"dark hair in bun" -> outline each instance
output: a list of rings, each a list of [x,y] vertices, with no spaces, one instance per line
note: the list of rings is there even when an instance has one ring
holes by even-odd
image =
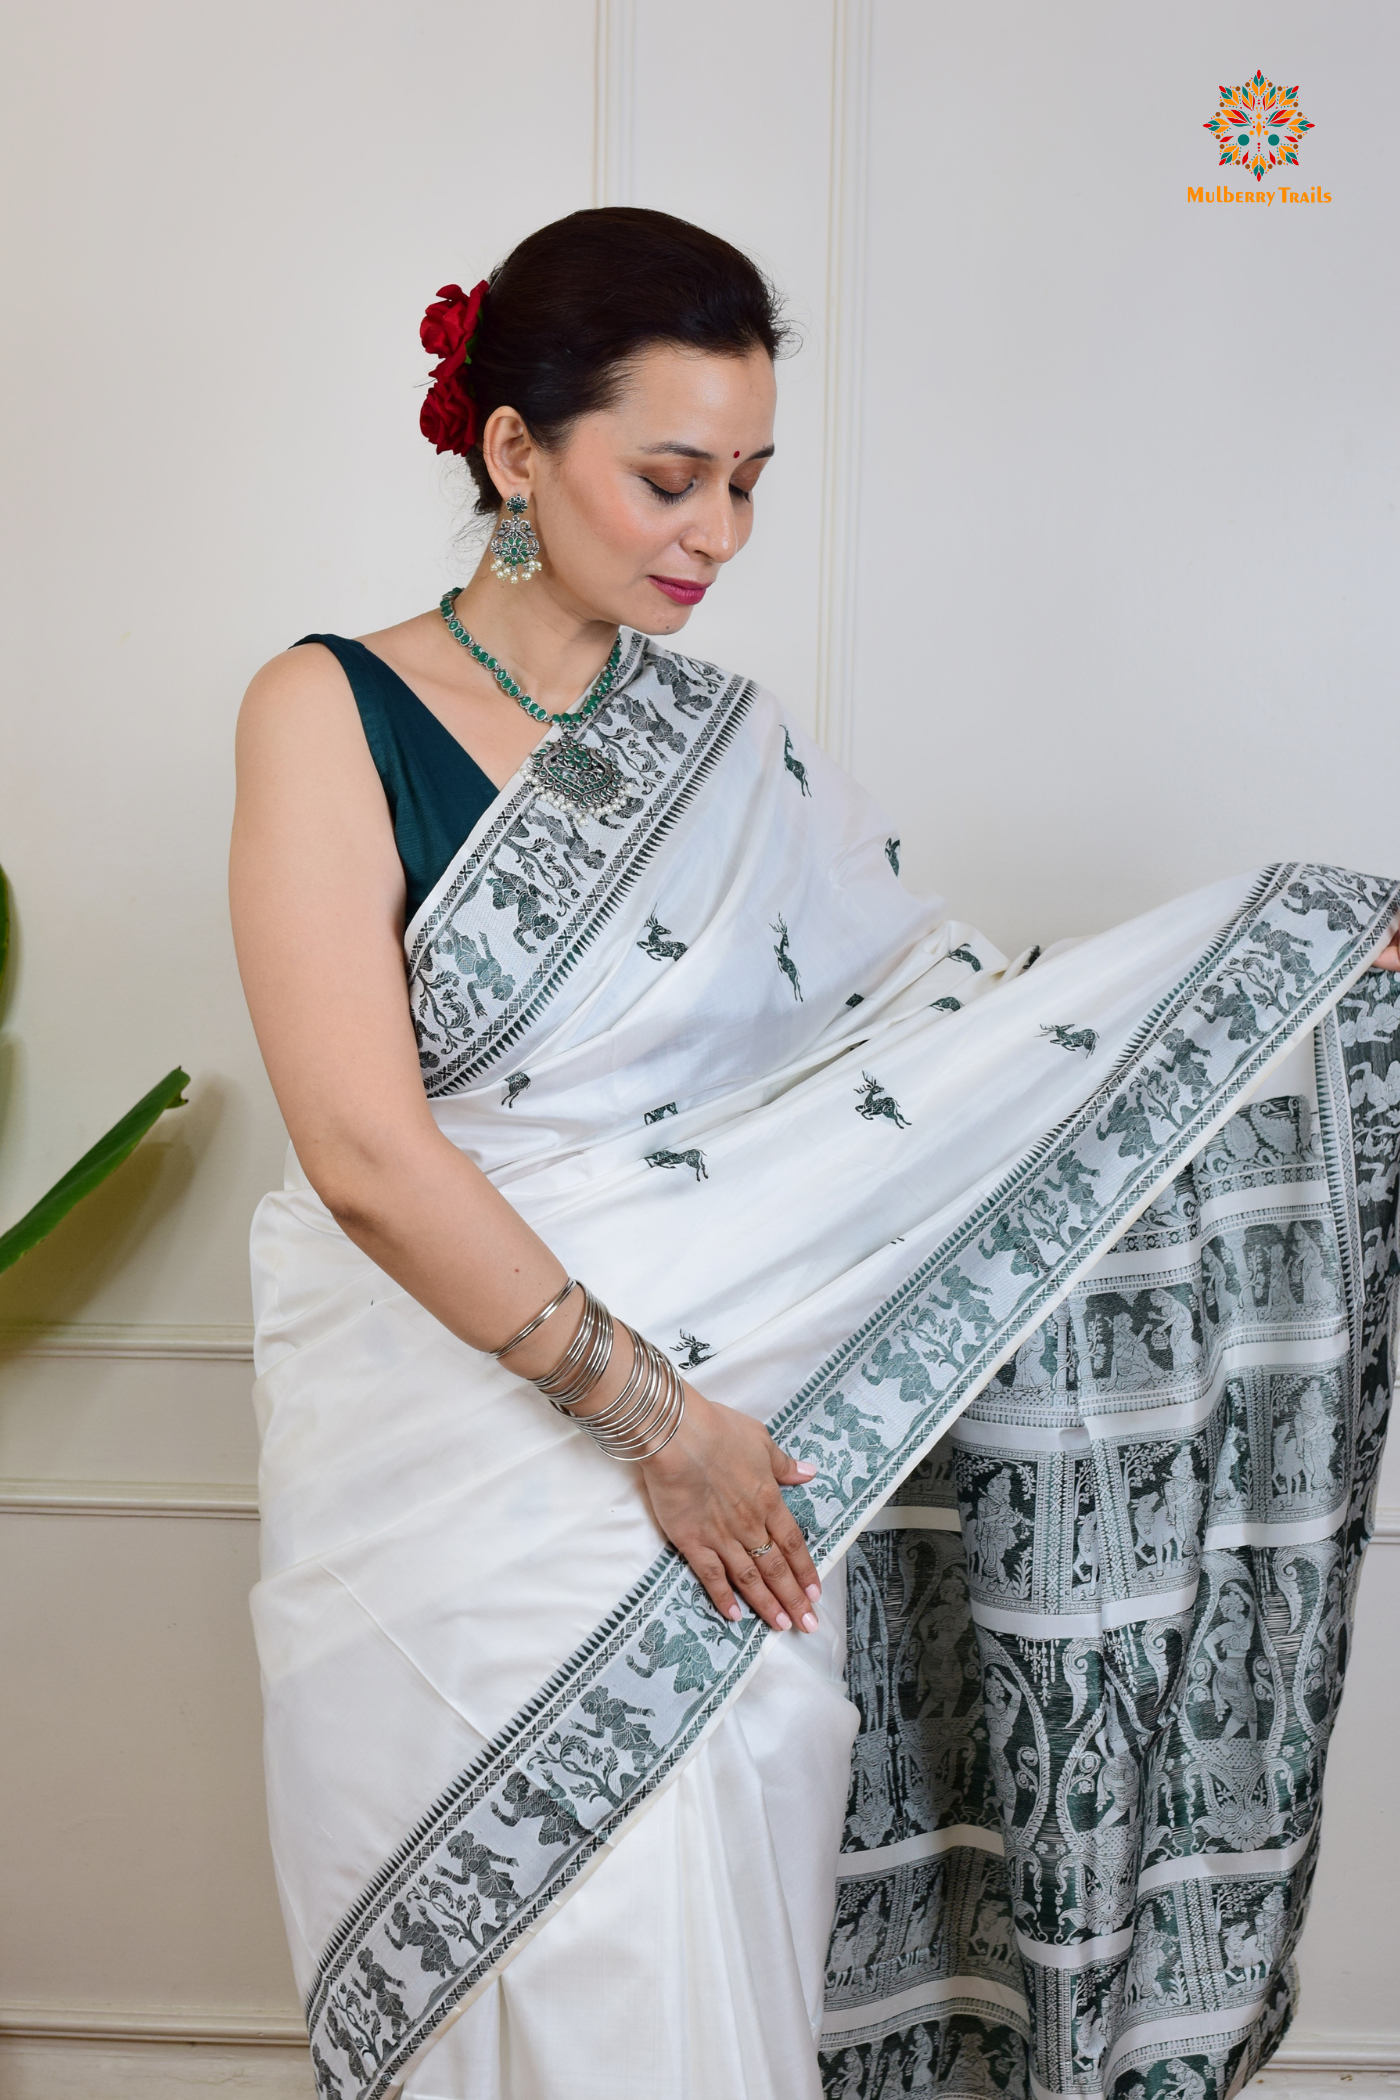
[[[527,236],[491,275],[466,376],[477,407],[476,430],[498,406],[514,407],[536,441],[547,448],[563,442],[574,419],[609,405],[619,390],[628,360],[650,345],[667,343],[739,357],[758,347],[776,359],[790,338],[774,288],[749,257],[714,234],[666,213],[632,206],[578,211]],[[502,505],[476,442],[465,453],[477,490],[476,511],[491,515]]]

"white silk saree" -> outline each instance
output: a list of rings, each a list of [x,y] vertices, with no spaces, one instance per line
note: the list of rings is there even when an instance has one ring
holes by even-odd
[[[552,734],[486,813],[406,932],[409,990],[433,1114],[566,1263],[716,1399],[760,1416],[817,1475],[788,1496],[828,1585],[816,1637],[722,1622],[653,1521],[639,1477],[432,1318],[345,1239],[295,1165],[253,1226],[264,1570],[256,1595],[274,1856],[323,2099],[870,2100],[941,2093],[1221,2100],[1266,2059],[1284,2024],[1388,1393],[1395,1310],[1400,987],[1367,967],[1400,911],[1400,884],[1296,865],[1219,883],[1110,933],[1018,966],[898,881],[898,849],[877,809],[750,684],[628,634],[616,690],[581,731]]]

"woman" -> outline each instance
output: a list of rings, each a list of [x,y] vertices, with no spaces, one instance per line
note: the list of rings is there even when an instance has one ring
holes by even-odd
[[[769,286],[723,241],[659,213],[585,211],[531,236],[470,299],[448,287],[423,322],[436,367],[423,430],[468,463],[494,538],[465,590],[362,643],[312,635],[255,678],[240,723],[233,908],[249,1004],[295,1152],[254,1225],[265,1570],[256,1596],[274,1852],[321,2094],[481,2100],[813,2100],[821,2093],[1164,2090],[1179,2059],[1217,2095],[1258,2067],[1285,2021],[1325,1749],[1386,1405],[1397,1037],[1396,883],[1297,866],[1222,883],[1109,935],[1010,967],[981,936],[903,890],[886,821],[762,692],[668,645],[747,538],[772,438],[780,323]],[[1246,1236],[1314,1230],[1329,1296],[1261,1315],[1205,1280],[1247,1271]],[[1233,1588],[1252,1597],[1254,1730],[1218,1728],[1209,1686]],[[1273,1899],[1286,1920],[1265,1971],[1223,1991],[1211,1939]],[[1326,1396],[1331,1463],[1274,1475],[1299,1408],[1299,1366]],[[1260,1092],[1286,1107],[1239,1157],[1216,1136]]]

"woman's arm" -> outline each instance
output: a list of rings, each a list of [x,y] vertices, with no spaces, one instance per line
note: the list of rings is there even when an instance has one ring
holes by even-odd
[[[239,965],[259,1044],[298,1158],[312,1185],[349,1238],[450,1330],[476,1349],[495,1349],[530,1320],[566,1280],[558,1260],[478,1168],[440,1133],[424,1096],[408,1001],[401,934],[406,894],[386,802],[343,672],[329,652],[312,644],[277,658],[255,677],[242,707],[237,738],[238,791],[231,859],[231,903]],[[657,1517],[727,1617],[738,1614],[732,1584],[771,1625],[804,1621],[818,1586],[803,1540],[777,1489],[810,1474],[777,1450],[763,1426],[688,1389],[681,1433],[644,1470]],[[558,1360],[581,1316],[577,1297],[511,1356],[509,1367],[524,1378],[543,1374]],[[630,1345],[620,1336],[608,1373],[585,1405],[590,1413],[616,1396],[630,1367]],[[768,1536],[782,1549],[765,1557],[766,1582],[743,1548]],[[546,1404],[522,1388],[521,1406]]]
[[[309,646],[274,660],[253,680],[240,717],[237,742],[238,790],[231,859],[231,902],[239,965],[260,1048],[300,1162],[315,1189],[350,1238],[451,1330],[476,1348],[492,1348],[518,1329],[564,1280],[560,1264],[474,1164],[440,1133],[424,1096],[409,1008],[401,937],[405,892],[386,802],[341,668],[325,649]]]

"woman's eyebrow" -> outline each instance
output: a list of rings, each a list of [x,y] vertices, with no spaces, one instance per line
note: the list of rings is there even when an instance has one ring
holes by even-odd
[[[714,463],[716,454],[681,441],[667,442],[639,448],[643,456],[670,455],[693,459],[707,463]],[[747,456],[749,460],[766,459],[775,453],[775,445],[770,443]]]

